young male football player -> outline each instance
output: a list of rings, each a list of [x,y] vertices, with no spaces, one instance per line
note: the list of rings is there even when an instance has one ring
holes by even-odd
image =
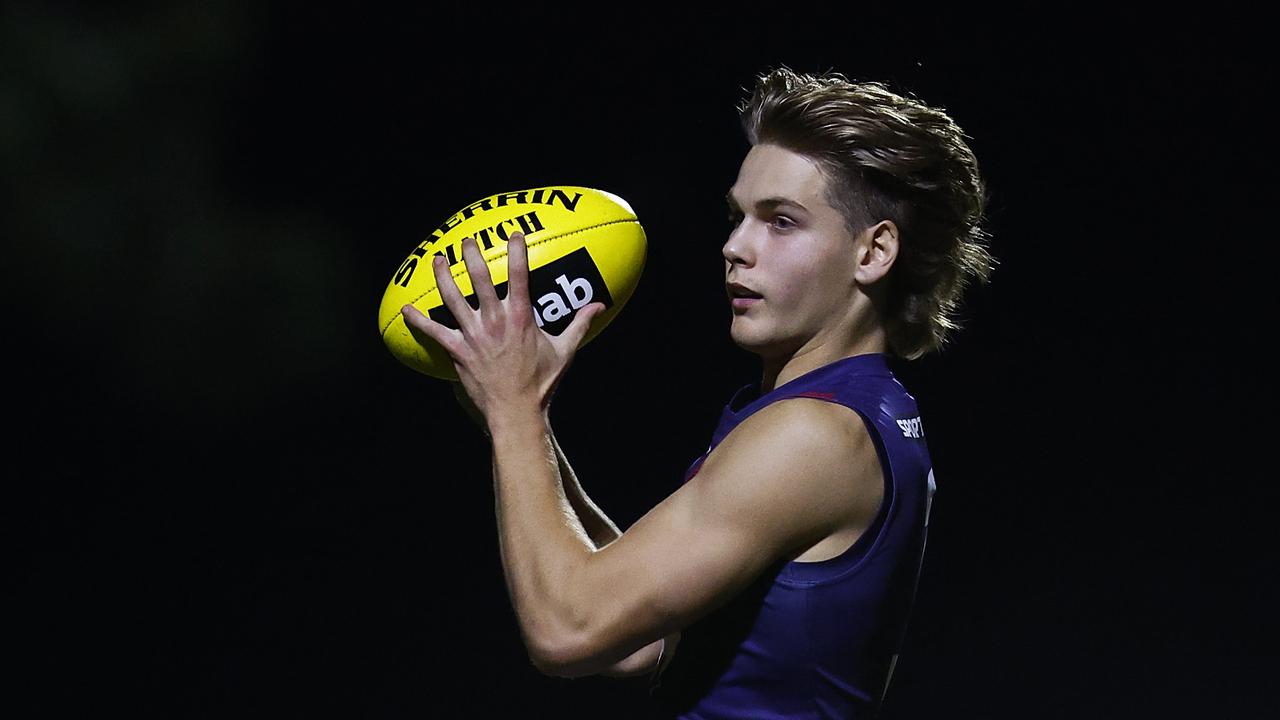
[[[750,146],[727,198],[732,227],[722,249],[733,342],[762,359],[761,380],[740,389],[726,405],[707,452],[692,463],[682,486],[622,533],[583,493],[550,428],[547,411],[555,389],[601,304],[588,305],[557,338],[537,329],[527,287],[528,257],[522,234],[510,238],[508,296],[499,300],[474,240],[463,243],[464,262],[476,285],[480,309],[468,307],[441,260],[435,266],[437,282],[461,329],[451,330],[406,306],[406,323],[443,345],[455,360],[461,383],[459,397],[481,418],[491,440],[501,556],[511,597],[531,659],[544,672],[560,676],[650,674],[654,707],[662,716],[700,718],[861,718],[874,716],[884,698],[907,624],[924,551],[934,478],[917,403],[893,375],[889,358],[915,359],[940,348],[953,330],[962,292],[975,279],[985,281],[993,263],[982,222],[988,195],[963,132],[944,111],[896,94],[879,83],[853,83],[838,74],[803,75],[782,67],[762,76],[740,112]]]

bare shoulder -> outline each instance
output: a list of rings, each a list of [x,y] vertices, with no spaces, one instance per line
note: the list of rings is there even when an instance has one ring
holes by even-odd
[[[764,498],[760,494],[773,497],[778,505],[770,513],[806,535],[790,539],[803,544],[811,536],[822,537],[847,521],[851,513],[876,512],[883,492],[882,473],[876,449],[863,419],[857,412],[845,406],[813,398],[790,398],[770,403],[747,418],[727,436],[708,457],[698,475],[706,492],[719,494],[720,490],[745,502],[758,505]]]
[[[870,436],[860,415],[852,409],[840,404],[815,398],[803,397],[793,397],[771,402],[752,414],[726,437],[726,441],[735,436],[766,434],[775,435],[784,435],[787,442],[804,445],[811,443],[805,438],[812,438],[815,444],[833,442],[839,445],[833,450],[852,449],[865,443],[870,447]]]

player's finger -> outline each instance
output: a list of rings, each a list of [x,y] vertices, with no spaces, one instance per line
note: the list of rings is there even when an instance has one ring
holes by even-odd
[[[453,356],[456,357],[461,350],[460,341],[460,331],[455,330],[433,320],[412,305],[406,304],[401,311],[405,322],[408,327],[421,333],[437,343]]]
[[[605,304],[596,302],[589,305],[579,310],[569,325],[559,336],[556,342],[562,352],[569,352],[578,349],[589,330],[594,318],[605,310]]]
[[[475,311],[467,302],[459,290],[444,256],[438,255],[432,258],[432,266],[438,290],[445,305],[457,321],[460,330],[469,335],[473,333],[475,320]]]
[[[508,299],[518,307],[531,306],[529,291],[529,277],[528,252],[524,234],[518,231],[511,235],[507,245],[508,257]]]
[[[491,274],[474,237],[465,237],[462,242],[462,251],[464,262],[471,279],[473,290],[476,294],[479,301],[479,309],[482,314],[491,314],[497,311],[499,307],[499,301],[492,281]]]

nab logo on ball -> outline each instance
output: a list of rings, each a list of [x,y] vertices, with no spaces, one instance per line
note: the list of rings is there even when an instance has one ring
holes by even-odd
[[[538,327],[555,336],[567,328],[578,310],[593,302],[601,302],[607,309],[596,317],[582,344],[588,343],[609,324],[633,294],[643,270],[647,249],[647,237],[629,203],[611,193],[586,187],[558,186],[500,193],[469,204],[441,223],[395,268],[379,309],[379,330],[388,349],[397,359],[415,370],[434,377],[457,380],[457,373],[447,352],[428,338],[413,335],[405,325],[399,308],[410,303],[436,321],[457,330],[458,324],[442,300],[429,264],[431,256],[444,256],[461,293],[473,309],[480,306],[461,256],[461,241],[467,237],[475,237],[500,298],[507,297],[507,243],[512,232],[523,232],[528,249],[530,297]]]
[[[538,326],[552,335],[560,335],[570,324],[575,312],[593,301],[603,303],[608,311],[614,303],[596,265],[583,247],[559,260],[530,272],[529,281],[530,297]],[[460,329],[457,321],[446,305],[440,305],[427,312],[431,319],[454,329]],[[506,298],[508,282],[495,283],[495,289],[499,298]],[[479,299],[473,292],[464,298],[473,309],[479,309]]]

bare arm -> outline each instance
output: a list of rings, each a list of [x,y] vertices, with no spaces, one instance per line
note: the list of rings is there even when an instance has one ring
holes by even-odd
[[[570,678],[594,674],[646,644],[680,631],[727,603],[778,560],[811,545],[852,519],[866,528],[882,505],[884,478],[871,432],[856,412],[844,406],[811,398],[790,398],[762,407],[725,437],[692,478],[603,549],[575,555],[568,539],[571,527],[549,525],[546,535],[561,542],[564,565],[546,573],[551,590],[544,622],[550,629],[540,648],[540,658],[556,675]],[[549,436],[542,473],[558,472]],[[551,504],[545,493],[547,478],[542,478],[544,497],[530,492],[519,502]],[[572,519],[583,543],[590,541],[576,517]],[[573,512],[566,496],[559,495],[565,515]],[[513,444],[521,439],[515,430],[504,429]],[[506,455],[518,458],[507,465],[515,466],[521,454],[507,447]],[[526,512],[522,519],[531,523],[543,517]],[[525,487],[508,481],[513,495]]]
[[[585,493],[553,433],[551,438],[557,457],[563,488],[573,510],[597,550],[602,549],[622,535],[621,531]],[[679,638],[679,632],[644,647],[600,672],[600,674],[612,677],[627,677],[641,675],[664,668],[670,661]],[[452,386],[457,400],[472,420],[488,435],[484,420],[459,383],[455,382]]]
[[[576,515],[598,550],[613,542],[622,534],[617,527],[591,500],[583,490],[554,434],[552,440],[557,455],[564,490]],[[602,675],[613,677],[628,677],[647,674],[659,670],[659,661],[664,668],[669,663],[679,638],[678,632],[642,648],[626,658],[601,671]]]
[[[552,440],[558,461],[564,490],[574,511],[593,542],[597,551],[620,537],[622,533],[617,527],[591,500],[584,492],[562,449],[553,433]]]

